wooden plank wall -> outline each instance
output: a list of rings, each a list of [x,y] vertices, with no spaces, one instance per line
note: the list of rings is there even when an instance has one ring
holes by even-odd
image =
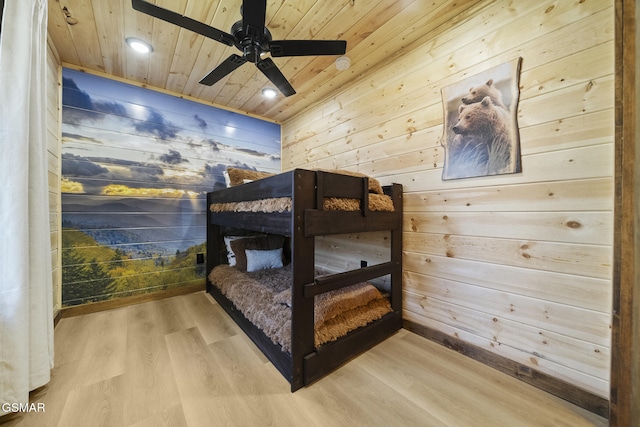
[[[47,67],[47,84],[48,88],[47,95],[48,100],[47,117],[49,188],[50,229],[51,243],[53,298],[53,311],[55,316],[61,309],[61,255],[60,251],[61,243],[61,194],[60,190],[61,174],[61,132],[60,128],[61,118],[61,72],[59,56],[53,43],[49,40],[48,44]]]
[[[370,53],[390,55],[389,61],[341,88],[332,97],[283,123],[283,170],[299,167],[345,168],[370,174],[385,184],[400,182],[405,188],[404,279],[404,320],[465,341],[570,384],[589,393],[608,399],[609,387],[612,284],[614,113],[614,9],[612,0],[569,2],[526,0],[516,2],[486,1],[474,6],[399,53]],[[523,173],[448,181],[441,181],[444,156],[440,141],[444,129],[440,88],[518,57],[522,57],[521,90],[518,117],[521,141]]]

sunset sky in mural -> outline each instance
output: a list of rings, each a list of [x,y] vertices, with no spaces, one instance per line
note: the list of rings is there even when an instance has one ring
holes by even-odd
[[[228,165],[275,172],[280,172],[280,127],[276,124],[115,81],[76,71],[65,69],[63,91],[63,192],[74,193],[188,197],[212,190],[216,182],[221,182],[223,171]]]

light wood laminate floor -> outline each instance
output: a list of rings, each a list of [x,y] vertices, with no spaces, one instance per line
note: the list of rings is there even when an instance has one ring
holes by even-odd
[[[209,295],[200,292],[61,320],[55,329],[55,367],[50,384],[32,393],[32,403],[45,403],[45,412],[0,417],[2,427],[58,426],[63,427],[123,426],[147,427],[170,426],[390,426],[490,426],[494,427],[547,426],[606,426],[606,420],[423,338],[404,330],[312,385],[292,394],[286,381]]]

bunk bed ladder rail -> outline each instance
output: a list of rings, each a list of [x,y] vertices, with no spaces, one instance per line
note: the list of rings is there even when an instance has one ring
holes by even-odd
[[[339,289],[344,287],[374,279],[395,272],[399,263],[398,261],[392,261],[348,271],[319,277],[316,277],[313,283],[309,283],[304,286],[304,297],[309,298],[314,297],[323,293]]]

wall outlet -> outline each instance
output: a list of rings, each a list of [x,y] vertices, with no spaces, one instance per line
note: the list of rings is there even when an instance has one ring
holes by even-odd
[[[361,260],[360,263],[360,267],[363,268],[368,266],[368,262],[365,260]]]

